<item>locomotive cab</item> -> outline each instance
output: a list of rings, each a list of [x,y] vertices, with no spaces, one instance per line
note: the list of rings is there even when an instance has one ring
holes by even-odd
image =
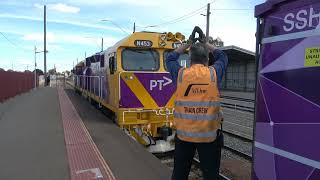
[[[173,138],[174,139],[173,113],[175,86],[172,81],[170,74],[166,70],[165,63],[165,59],[168,53],[178,47],[183,37],[180,33],[175,35],[171,33],[136,32],[112,46],[102,53],[104,57],[103,67],[97,68],[92,68],[94,76],[96,76],[100,79],[99,92],[99,96],[93,93],[93,97],[97,102],[111,111],[115,122],[128,134],[140,143],[146,146],[150,152],[164,152],[174,150]],[[179,62],[183,66],[188,66],[188,55],[181,55]]]

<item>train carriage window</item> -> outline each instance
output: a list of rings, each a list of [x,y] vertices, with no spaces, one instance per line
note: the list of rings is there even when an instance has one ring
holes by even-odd
[[[114,73],[116,70],[116,62],[115,57],[110,57],[109,60],[109,64],[110,74],[114,74]]]
[[[159,68],[159,54],[157,51],[150,49],[139,49],[127,48],[129,49],[124,49],[122,52],[122,66],[124,70],[133,71],[157,71]]]
[[[105,65],[104,62],[105,64],[104,59],[104,55],[101,55],[100,58],[100,66],[102,69]]]
[[[188,53],[185,53],[180,55],[178,60],[179,64],[183,67],[190,67],[190,61],[191,63]],[[167,56],[169,52],[172,52],[170,51],[165,51],[164,54],[164,66],[167,71],[166,62]]]

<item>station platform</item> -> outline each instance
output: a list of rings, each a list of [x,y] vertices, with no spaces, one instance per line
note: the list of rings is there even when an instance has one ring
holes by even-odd
[[[0,105],[0,179],[28,179],[32,180],[43,179],[61,180],[66,179],[102,179],[111,180],[115,179],[124,180],[146,179],[163,180],[170,179],[171,175],[170,169],[123,132],[123,131],[104,115],[81,97],[74,93],[70,88],[65,90],[61,88],[46,87],[37,89],[11,99]]]

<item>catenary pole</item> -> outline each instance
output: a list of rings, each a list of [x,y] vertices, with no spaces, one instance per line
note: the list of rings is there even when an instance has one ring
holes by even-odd
[[[47,53],[46,46],[46,5],[44,5],[44,71],[45,83],[46,86],[47,82],[47,73],[46,58],[46,51]]]
[[[207,16],[206,27],[206,39],[208,42],[209,38],[209,32],[210,18],[210,13],[211,15],[210,10],[210,3],[208,3],[207,6],[207,11],[206,18]]]

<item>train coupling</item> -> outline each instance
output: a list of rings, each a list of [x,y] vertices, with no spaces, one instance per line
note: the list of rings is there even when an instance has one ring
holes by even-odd
[[[166,152],[173,151],[175,147],[174,146],[174,139],[175,135],[172,130],[172,128],[165,126],[158,128],[158,132],[162,137],[164,139],[156,140],[154,144],[148,147],[148,151],[152,153],[162,153]]]

